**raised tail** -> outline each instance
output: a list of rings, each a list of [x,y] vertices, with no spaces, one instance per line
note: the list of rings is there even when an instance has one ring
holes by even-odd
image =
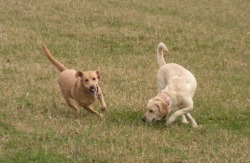
[[[166,64],[164,57],[163,51],[168,51],[168,50],[165,44],[161,42],[161,44],[160,42],[157,48],[157,62],[159,66],[160,67],[164,65],[165,64]]]
[[[67,68],[53,57],[45,45],[43,47],[44,52],[46,56],[50,61],[50,62],[58,68],[60,72],[61,72],[67,69]]]

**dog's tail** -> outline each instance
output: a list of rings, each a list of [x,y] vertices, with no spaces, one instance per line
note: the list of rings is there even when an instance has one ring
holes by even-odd
[[[165,44],[161,42],[161,44],[160,42],[157,48],[157,62],[159,66],[160,67],[164,65],[165,64],[166,64],[164,57],[163,51],[168,51],[168,50]]]
[[[61,72],[67,69],[67,68],[53,57],[45,45],[43,47],[44,52],[46,56],[50,61],[50,62],[58,68],[60,72]]]

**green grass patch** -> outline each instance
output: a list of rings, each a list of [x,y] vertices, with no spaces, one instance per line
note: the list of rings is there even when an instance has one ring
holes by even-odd
[[[249,162],[249,140],[250,136],[249,111],[250,102],[249,97],[250,88],[249,67],[250,60],[249,51],[250,47],[249,40],[249,1],[241,0],[215,1],[171,1],[115,1],[111,0],[103,1],[71,1],[67,0],[57,1],[2,1],[0,7],[1,12],[0,37],[0,93],[0,162]],[[157,94],[156,73],[158,69],[156,62],[156,48],[159,42],[164,42],[170,51],[165,55],[166,61],[178,63],[189,69],[197,78],[198,86],[194,99],[194,110],[191,114],[197,120],[199,127],[194,129],[189,125],[182,124],[179,119],[172,126],[165,126],[165,120],[144,124],[141,121],[148,100]],[[101,70],[101,80],[100,84],[108,107],[103,120],[90,114],[82,108],[78,115],[70,108],[66,104],[59,90],[56,79],[59,72],[45,57],[42,50],[42,45],[46,45],[54,56],[67,67],[79,70]],[[100,111],[100,106],[97,101],[93,106],[96,110]]]

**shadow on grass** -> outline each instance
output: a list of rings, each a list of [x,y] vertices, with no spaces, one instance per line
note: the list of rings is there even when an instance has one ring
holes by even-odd
[[[95,116],[83,108],[79,106],[78,107],[80,110],[80,112],[78,113],[72,108],[67,105],[67,104],[63,102],[59,104],[53,101],[53,105],[52,107],[48,107],[43,109],[43,113],[48,115],[49,118],[57,118],[57,117],[70,119],[85,118],[91,116]]]
[[[149,123],[142,122],[141,120],[142,116],[143,118],[144,112],[140,111],[132,111],[132,110],[128,108],[127,110],[119,110],[113,111],[108,114],[106,118],[106,122],[112,124],[126,125],[133,126],[144,126],[148,128],[157,129],[164,129],[173,128],[176,126],[183,126],[183,124],[179,123],[179,121],[168,127],[166,125],[166,120],[164,119],[158,121],[154,121]]]

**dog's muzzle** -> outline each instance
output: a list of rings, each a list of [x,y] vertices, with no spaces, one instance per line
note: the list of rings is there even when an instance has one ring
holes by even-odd
[[[90,94],[95,95],[98,93],[98,87],[93,86],[89,86],[89,90]]]

